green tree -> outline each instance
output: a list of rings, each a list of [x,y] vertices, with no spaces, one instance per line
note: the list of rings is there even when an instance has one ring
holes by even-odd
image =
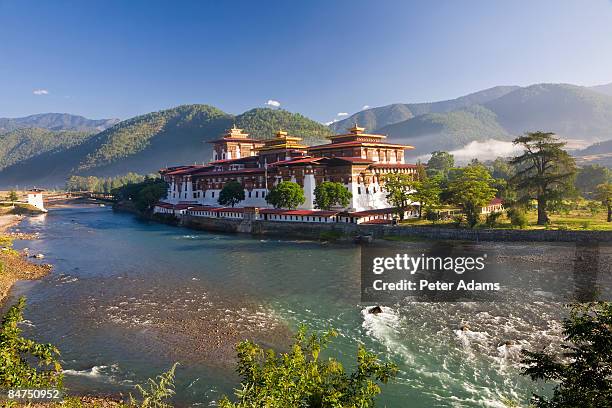
[[[416,182],[414,186],[415,190],[410,195],[412,200],[420,202],[419,211],[419,218],[421,218],[424,210],[426,214],[438,208],[441,203],[440,195],[442,191],[441,184],[442,180],[442,176],[438,174],[431,177],[427,177],[422,181]]]
[[[218,201],[220,205],[229,205],[233,207],[241,201],[245,200],[245,194],[243,186],[239,182],[235,181],[231,181],[225,184],[219,195]]]
[[[573,188],[573,177],[576,171],[574,159],[563,149],[565,143],[560,141],[553,133],[533,132],[517,138],[512,142],[516,145],[523,146],[524,153],[511,159],[511,164],[515,166],[517,172],[511,179],[517,188],[520,201],[527,201],[535,198],[538,203],[538,225],[545,225],[550,221],[547,212],[548,201],[562,197]]]
[[[340,206],[344,208],[348,206],[352,197],[352,193],[341,183],[337,182],[323,182],[315,187],[314,193],[315,197],[314,202],[316,208],[327,210],[334,206]]]
[[[357,370],[351,374],[347,374],[340,362],[333,358],[323,359],[320,354],[327,347],[330,337],[337,336],[334,331],[322,336],[313,335],[308,336],[305,329],[301,328],[296,336],[296,340],[289,352],[278,355],[272,350],[264,351],[260,346],[248,341],[240,343],[237,347],[239,361],[237,371],[242,378],[240,389],[235,392],[239,402],[233,403],[226,397],[220,401],[220,408],[282,408],[293,407],[316,408],[363,408],[374,407],[374,399],[381,391],[380,384],[385,384],[398,373],[395,364],[379,362],[377,356],[367,351],[360,344],[357,354]]]
[[[514,170],[508,161],[508,160],[502,157],[498,157],[490,164],[491,173],[492,177],[496,179],[502,179],[507,181],[511,179],[513,175]]]
[[[154,179],[148,178],[143,181],[138,183],[130,183],[118,188],[112,190],[111,193],[117,200],[123,200],[132,201],[138,210],[143,212],[150,211],[155,204],[162,198],[166,196],[168,187],[166,182],[159,178]]]
[[[542,351],[523,351],[525,368],[522,373],[534,380],[542,380],[556,384],[551,398],[538,395],[533,395],[532,402],[537,408],[596,408],[612,406],[612,302],[599,302],[585,304],[576,304],[572,306],[570,317],[564,320],[563,325],[566,344],[562,345],[563,352],[560,356]]]
[[[586,197],[592,197],[595,192],[597,187],[601,184],[609,183],[611,179],[609,169],[600,165],[594,164],[596,165],[586,165],[578,169],[576,174],[575,185],[576,189]]]
[[[454,167],[455,163],[454,156],[448,152],[442,151],[433,151],[431,157],[427,163],[427,172],[429,175],[440,174],[444,177],[448,174],[449,170]]]
[[[23,311],[26,305],[25,298],[21,297],[16,304],[11,307],[4,316],[0,330],[0,388],[28,388],[61,387],[63,378],[61,365],[59,361],[59,350],[51,344],[40,344],[21,336],[21,330],[18,325],[23,321]]]
[[[410,206],[412,194],[415,186],[418,183],[413,180],[412,175],[401,173],[392,173],[384,176],[383,179],[384,183],[382,187],[386,194],[386,199],[395,209],[396,214],[402,219],[404,218],[404,214]]]
[[[469,226],[472,228],[480,221],[480,215],[482,207],[487,205],[495,196],[496,190],[493,186],[495,181],[485,167],[480,164],[466,166],[460,172],[448,185],[452,202],[460,206],[465,214]]]
[[[302,188],[296,183],[288,181],[283,181],[271,189],[266,197],[267,202],[277,208],[294,209],[305,202],[305,197]]]
[[[8,199],[10,202],[14,202],[18,200],[18,196],[16,192],[13,190],[11,190],[8,195]]]
[[[607,222],[612,222],[612,183],[607,183],[605,184],[601,184],[597,186],[596,191],[596,199],[602,202],[602,203],[607,209]]]

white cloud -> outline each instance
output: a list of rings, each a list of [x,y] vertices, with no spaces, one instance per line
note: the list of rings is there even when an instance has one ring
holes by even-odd
[[[338,119],[336,119],[326,122],[323,123],[327,126],[328,126],[336,122],[338,122]]]
[[[281,105],[281,103],[279,101],[270,99],[265,104],[265,105],[273,107],[280,107]]]
[[[364,105],[362,108],[362,110],[365,110],[370,108],[370,106],[368,105]]]
[[[34,91],[33,89],[33,94],[36,95],[45,95],[49,94],[48,90],[44,89],[35,89]]]
[[[454,156],[456,164],[461,165],[465,165],[475,158],[481,161],[493,160],[498,157],[508,157],[518,155],[523,151],[521,147],[513,144],[512,142],[501,141],[493,139],[489,139],[485,141],[473,141],[461,148],[449,152]],[[430,154],[421,156],[416,159],[426,163],[431,156]]]
[[[348,116],[350,114],[346,112],[340,112],[338,113],[337,114],[338,117]]]
[[[462,163],[469,162],[472,158],[477,158],[481,161],[492,160],[499,156],[504,157],[513,156],[522,152],[522,148],[509,142],[491,139],[484,141],[473,141],[464,146],[463,148],[449,152],[454,155],[457,162]]]

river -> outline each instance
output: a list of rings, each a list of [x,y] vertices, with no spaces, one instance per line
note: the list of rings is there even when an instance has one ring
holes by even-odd
[[[45,254],[44,261],[54,265],[53,273],[39,281],[18,283],[13,289],[8,303],[23,295],[28,299],[24,329],[28,336],[58,345],[65,370],[65,384],[71,391],[110,394],[133,392],[133,385],[155,375],[178,361],[176,405],[213,406],[221,394],[231,394],[239,380],[233,370],[232,343],[246,336],[270,347],[285,348],[289,337],[301,323],[318,332],[333,328],[339,332],[328,353],[338,357],[350,370],[358,342],[400,365],[399,378],[384,387],[377,404],[384,407],[503,407],[506,398],[524,403],[540,387],[517,373],[521,348],[555,347],[560,339],[560,318],[566,314],[560,296],[528,280],[498,302],[396,302],[378,315],[366,314],[366,306],[360,303],[360,247],[352,244],[336,244],[202,232],[141,221],[130,215],[112,212],[108,207],[77,206],[51,209],[47,215],[27,218],[20,226],[21,231],[41,233],[38,240],[16,242],[16,247]],[[574,271],[575,246],[568,244],[482,243],[471,245],[494,254],[504,267],[532,274]],[[609,276],[610,248],[600,248],[600,263],[608,266],[600,275]],[[406,246],[424,243],[395,243]]]

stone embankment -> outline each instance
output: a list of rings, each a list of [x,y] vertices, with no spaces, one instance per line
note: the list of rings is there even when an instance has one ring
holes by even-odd
[[[320,223],[280,222],[256,220],[237,220],[222,218],[195,217],[186,215],[178,219],[172,216],[144,215],[129,205],[116,204],[113,209],[131,212],[143,217],[153,220],[200,230],[220,232],[247,233],[254,235],[271,235],[313,239],[330,238],[342,240],[354,240],[359,237],[370,237],[374,239],[417,239],[479,241],[536,242],[612,242],[612,231],[543,230],[472,229],[439,227],[372,225],[341,223]]]

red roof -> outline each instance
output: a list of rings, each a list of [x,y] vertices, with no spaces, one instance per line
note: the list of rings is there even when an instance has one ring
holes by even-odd
[[[391,224],[392,222],[392,220],[386,219],[376,219],[368,221],[361,223],[364,224]]]
[[[341,147],[346,147],[361,146],[365,144],[373,145],[378,145],[386,147],[396,147],[406,149],[414,149],[414,147],[409,145],[394,144],[390,143],[382,142],[352,141],[346,141],[348,142],[330,143],[321,145],[311,146],[307,149],[312,150],[316,150],[333,149]]]
[[[261,209],[259,214],[273,214],[284,215],[307,216],[315,216],[328,217],[336,215],[342,211],[336,211],[314,210],[297,210],[275,209]]]
[[[316,157],[307,157],[303,158],[298,158],[286,160],[278,161],[267,165],[270,166],[293,165],[294,164],[305,164],[317,162],[318,162],[325,158],[320,157],[314,158]]]
[[[186,166],[171,170],[164,173],[166,175],[175,175],[192,174],[192,173],[197,171],[201,171],[202,169],[211,168],[211,166],[209,165],[195,165],[191,166]]]
[[[251,161],[258,161],[258,157],[256,156],[246,156],[244,157],[232,159],[219,160],[215,161],[209,163],[209,165],[223,164],[232,163],[239,163]]]
[[[389,214],[394,212],[396,210],[393,208],[382,208],[384,209],[379,209],[367,210],[355,212],[348,213],[349,216],[358,217],[368,216],[372,215],[376,215]]]
[[[208,141],[207,143],[212,143],[228,141],[229,142],[242,142],[253,143],[257,143],[264,144],[261,140],[249,138],[228,138],[225,137],[215,140]]]
[[[266,169],[262,168],[245,168],[237,170],[219,171],[214,171],[198,172],[193,175],[201,176],[234,175],[239,174],[264,173]]]
[[[493,198],[489,203],[488,205],[490,206],[493,205],[498,205],[503,204],[503,203],[502,199],[498,198]]]

